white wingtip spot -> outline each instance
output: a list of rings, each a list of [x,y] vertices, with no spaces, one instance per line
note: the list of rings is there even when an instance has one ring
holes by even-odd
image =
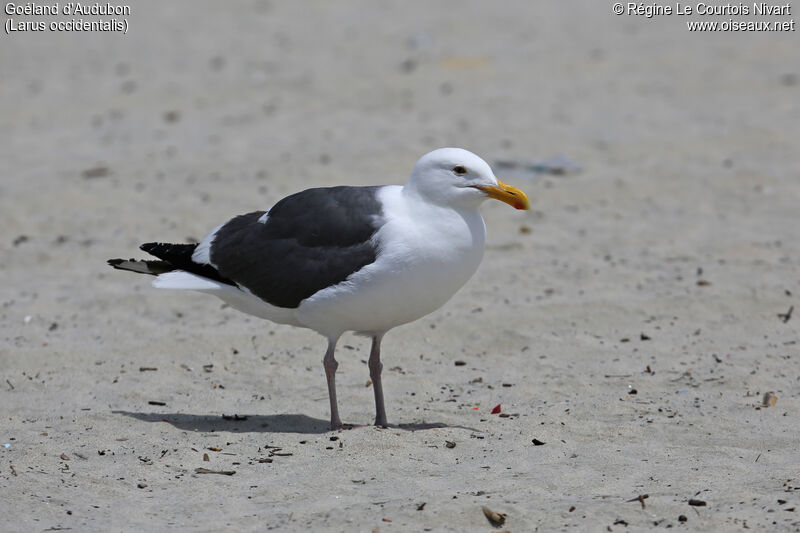
[[[199,264],[206,264],[214,266],[211,262],[210,257],[210,249],[218,230],[228,222],[226,222],[219,225],[209,232],[197,246],[192,255],[192,261]]]

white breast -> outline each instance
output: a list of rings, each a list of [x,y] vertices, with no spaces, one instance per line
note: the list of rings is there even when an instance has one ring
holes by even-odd
[[[299,322],[326,335],[335,335],[351,330],[367,333],[384,332],[394,327],[417,319],[441,307],[464,285],[477,269],[483,256],[485,240],[485,226],[478,210],[456,210],[405,197],[402,187],[385,187],[380,191],[386,222],[373,238],[379,245],[378,259],[338,285],[320,291],[301,303],[296,315]]]

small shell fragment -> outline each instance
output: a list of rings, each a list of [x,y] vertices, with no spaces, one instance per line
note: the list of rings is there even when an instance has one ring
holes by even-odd
[[[777,401],[777,396],[774,392],[770,391],[763,395],[762,403],[763,407],[771,407],[776,405]]]
[[[506,513],[498,513],[491,510],[487,506],[482,506],[482,510],[485,516],[492,526],[497,527],[501,527],[505,523],[506,517]]]

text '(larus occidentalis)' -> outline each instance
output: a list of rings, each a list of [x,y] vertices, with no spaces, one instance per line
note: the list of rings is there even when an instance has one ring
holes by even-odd
[[[331,187],[310,189],[285,197],[268,210],[240,215],[216,227],[198,244],[147,243],[139,247],[159,260],[108,260],[114,268],[158,276],[152,283],[156,288],[193,290],[213,294],[240,311],[279,323],[309,328],[328,338],[328,344],[323,363],[328,385],[332,429],[342,428],[336,396],[335,374],[338,364],[334,356],[336,342],[346,330],[371,337],[372,345],[368,364],[375,396],[377,426],[387,426],[382,386],[380,351],[382,338],[391,328],[419,319],[444,305],[475,273],[483,256],[486,232],[478,207],[486,198],[498,199],[518,209],[530,209],[529,199],[522,191],[498,181],[486,161],[467,150],[443,147],[425,155],[417,162],[405,186]]]

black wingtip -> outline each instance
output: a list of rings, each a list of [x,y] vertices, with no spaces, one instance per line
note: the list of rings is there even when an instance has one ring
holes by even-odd
[[[138,260],[132,258],[128,260],[120,259],[110,259],[106,262],[112,267],[119,270],[128,271],[141,274],[158,275],[175,270],[176,268],[168,262],[157,260]]]
[[[140,245],[140,249],[153,256],[157,257],[160,261],[145,261],[150,271],[160,273],[175,270],[182,270],[231,285],[236,285],[231,281],[225,278],[212,266],[208,264],[200,264],[193,261],[193,254],[199,244],[180,244],[157,242],[151,242]]]

